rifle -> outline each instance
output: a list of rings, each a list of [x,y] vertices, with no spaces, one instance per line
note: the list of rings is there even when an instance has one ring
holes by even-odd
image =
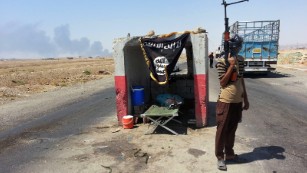
[[[226,67],[229,67],[228,57],[229,53],[229,43],[230,37],[229,26],[229,22],[228,24],[229,18],[227,17],[227,13],[226,9],[228,5],[231,5],[244,2],[250,0],[243,0],[235,2],[229,3],[228,3],[224,0],[223,0],[222,5],[224,5],[224,14],[225,24],[224,41],[224,60],[225,58]]]

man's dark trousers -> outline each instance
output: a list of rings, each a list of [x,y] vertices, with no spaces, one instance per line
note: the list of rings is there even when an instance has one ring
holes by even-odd
[[[216,156],[219,160],[224,159],[224,151],[223,151],[225,148],[225,152],[226,156],[234,156],[234,153],[235,154],[233,149],[235,140],[235,133],[237,129],[238,124],[241,120],[242,116],[242,102],[240,103],[225,103],[218,101],[216,107],[216,116],[217,126],[215,146],[215,152]]]

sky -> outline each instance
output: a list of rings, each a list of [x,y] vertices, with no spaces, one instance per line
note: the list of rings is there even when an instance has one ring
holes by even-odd
[[[107,56],[112,54],[113,40],[117,38],[126,37],[128,32],[132,36],[145,36],[150,30],[154,30],[156,34],[165,34],[176,31],[180,32],[188,30],[193,30],[198,27],[206,29],[209,41],[209,51],[214,51],[219,45],[221,41],[221,36],[224,29],[224,7],[221,0],[108,0],[0,0],[0,59],[21,58],[43,58],[73,56]],[[250,0],[249,1],[233,5],[227,6],[227,15],[229,19],[229,24],[239,21],[280,20],[280,45],[295,45],[307,43],[307,22],[306,18],[307,0]],[[226,0],[227,3],[236,2],[232,0]]]

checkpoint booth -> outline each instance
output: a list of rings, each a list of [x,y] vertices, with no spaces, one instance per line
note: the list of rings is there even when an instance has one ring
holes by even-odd
[[[196,127],[203,127],[207,125],[208,111],[208,64],[207,60],[208,54],[208,41],[206,32],[192,32],[187,31],[182,33],[176,32],[168,34],[153,36],[141,36],[118,38],[113,41],[113,54],[115,65],[115,80],[116,102],[118,124],[122,125],[122,118],[127,115],[142,114],[150,109],[154,109],[154,105],[157,97],[162,94],[172,94],[181,97],[184,101],[182,107],[184,109],[183,114],[192,114],[192,117],[195,121]],[[138,109],[140,104],[143,109]]]

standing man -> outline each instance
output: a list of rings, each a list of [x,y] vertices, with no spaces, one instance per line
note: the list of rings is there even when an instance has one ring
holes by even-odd
[[[214,56],[212,51],[209,56],[210,64],[210,68],[213,68],[213,62]]]
[[[219,58],[221,53],[220,48],[219,46],[215,53],[215,58]]]
[[[249,104],[244,81],[243,76],[244,62],[244,58],[238,54],[242,46],[243,39],[240,36],[236,35],[231,38],[229,42],[230,48],[230,53],[226,56],[228,56],[229,67],[227,67],[224,58],[220,58],[216,65],[220,82],[220,91],[219,96],[216,107],[216,115],[217,127],[215,143],[215,154],[218,160],[218,169],[223,170],[227,170],[225,161],[239,161],[239,157],[235,153],[233,149],[235,140],[235,133],[237,129],[238,124],[241,120],[242,116],[242,109],[246,110],[249,108]]]

